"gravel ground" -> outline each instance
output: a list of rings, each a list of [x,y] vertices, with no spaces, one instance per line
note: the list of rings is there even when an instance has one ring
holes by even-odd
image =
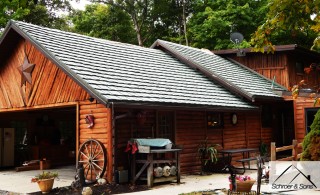
[[[129,184],[107,184],[103,185],[92,185],[87,187],[91,187],[92,191],[93,191],[93,195],[102,195],[115,194],[119,194],[135,192],[144,191],[148,190],[148,187],[145,185],[137,185],[133,186]],[[47,195],[81,195],[82,193],[82,188],[76,189],[77,188],[67,187],[62,187],[58,188],[58,187],[51,190],[49,194],[48,192]],[[1,191],[0,189],[0,194],[3,195],[18,195],[21,193],[14,193],[6,191]],[[30,195],[42,195],[41,191],[33,193],[27,193]]]

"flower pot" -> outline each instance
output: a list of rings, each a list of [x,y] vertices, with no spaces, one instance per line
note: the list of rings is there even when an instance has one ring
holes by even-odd
[[[43,194],[49,193],[52,190],[54,182],[54,178],[49,178],[51,179],[42,179],[38,181],[37,182],[40,189]]]
[[[250,192],[252,187],[255,182],[255,180],[249,180],[245,181],[236,181],[236,191],[239,192]]]

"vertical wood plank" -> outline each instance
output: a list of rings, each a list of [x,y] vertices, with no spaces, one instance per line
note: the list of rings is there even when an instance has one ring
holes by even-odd
[[[275,142],[271,142],[271,150],[270,148],[271,156],[271,161],[276,161],[276,146]]]

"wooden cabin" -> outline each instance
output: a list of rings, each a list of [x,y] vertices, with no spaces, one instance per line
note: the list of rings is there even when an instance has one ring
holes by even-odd
[[[306,134],[310,129],[310,125],[312,124],[315,114],[318,109],[319,105],[314,105],[314,100],[307,98],[309,94],[317,91],[320,86],[319,73],[318,69],[320,58],[320,54],[317,52],[293,44],[291,45],[281,45],[275,46],[275,50],[274,53],[270,53],[252,52],[250,48],[241,49],[243,55],[239,55],[239,50],[233,49],[213,51],[216,54],[225,58],[231,59],[248,67],[266,77],[273,80],[283,86],[289,89],[291,87],[297,84],[302,80],[306,81],[305,89],[301,91],[300,97],[293,101],[290,93],[282,93],[287,102],[292,102],[294,127],[294,138],[301,142]],[[280,145],[291,144],[286,142],[290,142],[292,137],[287,138],[283,137],[284,140],[274,140]],[[308,68],[313,65],[316,70],[307,74],[303,69]],[[285,130],[283,130],[283,134],[285,134]]]
[[[88,176],[96,177],[102,171],[109,181],[115,180],[117,170],[130,169],[131,154],[125,152],[128,141],[134,138],[168,138],[176,145],[183,145],[181,156],[181,174],[200,172],[200,161],[196,160],[197,152],[197,145],[207,137],[211,143],[220,144],[224,149],[237,148],[258,147],[261,142],[269,143],[277,137],[282,124],[277,115],[290,111],[290,106],[274,90],[285,90],[283,87],[265,78],[246,67],[220,57],[207,51],[184,46],[159,39],[149,48],[109,41],[16,21],[10,21],[3,33],[0,42],[0,128],[14,128],[13,135],[7,135],[8,140],[14,140],[14,154],[13,163],[0,166],[19,166],[26,160],[48,159],[54,165],[60,165],[93,162],[93,166],[100,168]],[[235,113],[238,121],[230,119]],[[86,170],[91,168],[86,166]]]

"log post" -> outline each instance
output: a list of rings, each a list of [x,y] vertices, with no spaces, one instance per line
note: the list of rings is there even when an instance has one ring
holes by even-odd
[[[271,151],[270,149],[271,153],[271,161],[276,161],[276,146],[275,142],[271,142]]]
[[[296,161],[297,161],[297,154],[298,150],[297,152],[298,147],[297,149],[298,143],[297,145],[297,140],[293,140],[292,143],[293,148],[292,151],[293,160]]]

